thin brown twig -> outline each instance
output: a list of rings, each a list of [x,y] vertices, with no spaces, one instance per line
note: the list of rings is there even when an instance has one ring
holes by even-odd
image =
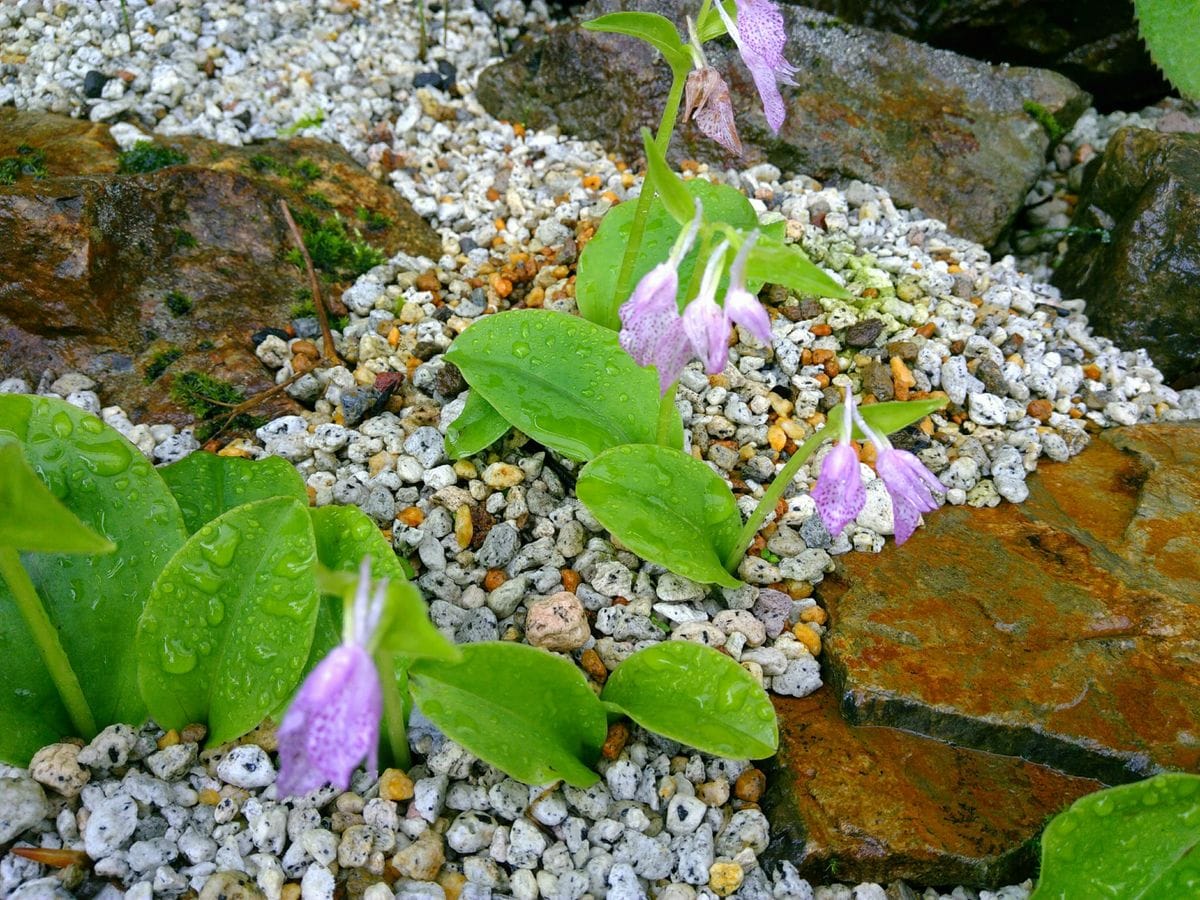
[[[311,257],[304,243],[302,235],[292,216],[286,200],[280,199],[280,206],[294,241],[303,259],[309,280],[313,303],[323,336],[324,354],[327,360],[339,365],[342,361],[336,350],[325,307],[321,294],[319,283]]]

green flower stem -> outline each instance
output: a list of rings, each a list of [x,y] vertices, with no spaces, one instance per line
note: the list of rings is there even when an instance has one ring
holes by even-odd
[[[674,401],[679,381],[675,380],[670,386],[665,394],[661,396],[656,435],[656,443],[661,446],[669,446],[668,437],[673,413],[677,415]]]
[[[623,300],[627,297],[638,253],[643,239],[651,202],[655,193],[645,181],[637,203],[614,294]],[[661,153],[665,154],[672,136],[688,73],[687,69],[673,69],[673,80],[656,136],[655,145]]]
[[[724,566],[727,571],[734,573],[762,524],[781,498],[799,470],[820,444],[832,433],[826,428],[822,428],[809,437],[796,451],[768,487],[749,518],[739,533],[737,541],[725,561]]]
[[[21,563],[18,552],[10,547],[0,547],[0,577],[6,582],[72,722],[78,736],[90,741],[96,734],[97,730],[94,717],[61,643],[57,630],[51,621],[35,588]]]
[[[394,654],[380,651],[376,653],[375,659],[381,682],[383,705],[383,726],[387,745],[390,749],[393,764],[406,771],[412,765],[407,737],[406,720],[403,697],[400,688],[401,678],[407,685],[407,662]]]

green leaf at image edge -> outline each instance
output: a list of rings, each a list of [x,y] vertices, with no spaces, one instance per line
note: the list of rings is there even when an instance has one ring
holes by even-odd
[[[116,544],[116,552],[102,555],[26,553],[21,560],[59,633],[60,639],[97,723],[142,722],[147,712],[137,688],[136,658],[133,647],[136,624],[153,581],[187,535],[178,506],[158,472],[130,442],[100,419],[58,398],[0,394],[0,429],[19,440],[28,463],[57,499],[89,528]],[[35,751],[73,732],[58,695],[7,588],[0,582],[0,685],[4,685],[0,709],[0,759],[24,765]]]
[[[508,421],[476,391],[468,391],[465,404],[460,414],[446,429],[445,445],[448,457],[456,460],[479,453],[500,439],[511,427]]]
[[[459,368],[467,382],[510,423],[545,446],[575,460],[587,460],[613,445],[655,441],[660,398],[657,377],[651,369],[643,369],[620,347],[616,333],[572,315],[548,310],[526,309],[493,314],[476,321],[455,340],[445,357]],[[668,440],[672,446],[682,447],[682,421],[676,412],[671,419]]]
[[[636,554],[693,580],[735,588],[742,584],[724,569],[722,561],[731,550],[742,525],[736,501],[727,484],[706,465],[681,451],[645,444],[618,446],[602,453],[584,467],[576,484],[577,496],[602,525]]]
[[[0,545],[21,551],[81,554],[109,553],[116,549],[114,544],[91,529],[55,497],[27,463],[20,446],[15,440],[0,435]]]
[[[318,596],[315,577],[316,547],[308,508],[293,498],[270,498],[238,506],[201,527],[171,559],[153,585],[137,631],[138,684],[152,716],[162,726],[175,729],[192,722],[209,722],[209,746],[219,745],[249,731],[278,708],[295,687],[308,657],[318,612]]]
[[[1167,772],[1137,783],[1118,786],[1082,797],[1052,820],[1042,835],[1041,870],[1032,900],[1071,900],[1098,897],[1168,900],[1197,896],[1200,889],[1200,775]]]
[[[589,787],[600,779],[587,765],[597,758],[607,732],[606,712],[578,668],[566,658],[527,645],[503,642],[487,642],[462,645],[463,660],[457,664],[418,659],[410,668],[410,690],[418,709],[449,737],[517,780],[532,784],[543,784],[561,779],[576,787]]]
[[[602,702],[616,707],[645,728],[704,752],[724,757],[760,759],[774,755],[778,746],[778,727],[773,705],[759,683],[733,659],[709,647],[687,641],[664,641],[632,654],[612,672],[601,695]]]
[[[1200,98],[1200,0],[1133,0],[1139,32],[1155,64],[1184,97],[1195,100]]]
[[[172,464],[162,467],[159,471],[178,502],[189,533],[193,533],[206,523],[241,504],[271,497],[291,497],[307,505],[307,490],[301,477],[293,465],[278,457],[267,457],[259,460],[225,457],[203,451],[197,451]]]

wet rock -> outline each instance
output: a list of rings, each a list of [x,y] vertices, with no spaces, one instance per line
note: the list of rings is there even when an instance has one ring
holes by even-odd
[[[768,160],[781,168],[822,178],[838,176],[886,186],[898,204],[917,206],[948,223],[955,232],[985,244],[993,243],[1021,208],[1024,197],[1040,173],[1050,137],[1025,109],[1034,102],[1067,128],[1088,105],[1089,97],[1063,76],[1037,69],[997,67],[870,29],[851,26],[803,7],[784,8],[790,61],[799,68],[801,88],[783,88],[788,115],[778,137],[768,130],[753,82],[729,42],[710,43],[705,53],[730,86],[748,166]],[[641,155],[640,126],[655,127],[670,83],[669,69],[652,48],[632,38],[588,32],[568,23],[481,74],[476,91],[483,105],[497,117],[539,127],[554,125],[571,134],[604,142],[633,160]],[[683,25],[684,5],[673,0],[593,0],[581,12],[582,19],[624,8],[659,12]],[[688,123],[679,128],[671,156],[725,163],[725,152]]]
[[[1043,67],[1062,73],[1096,96],[1097,105],[1103,110],[1139,108],[1166,95],[1171,90],[1153,64],[1137,34],[1132,5],[1124,0],[1102,0],[1084,5],[1015,0],[982,3],[975,0],[851,0],[807,0],[805,5],[836,14],[847,21],[905,35],[925,43],[995,63]]]
[[[843,557],[839,570],[817,589],[832,621],[823,643],[830,678],[851,721],[903,728],[981,750],[1022,757],[1070,773],[1116,783],[1134,780],[1165,769],[1195,770],[1200,763],[1200,660],[1200,425],[1141,425],[1106,432],[1069,466],[1045,466],[1029,477],[1027,502],[990,509],[946,508],[927,518],[927,526],[899,552]]]
[[[1114,135],[1092,177],[1086,182],[1071,225],[1081,228],[1107,230],[1111,239],[1106,243],[1093,233],[1073,235],[1064,261],[1056,270],[1052,281],[1066,293],[1086,299],[1089,321],[1098,333],[1148,350],[1167,380],[1200,378],[1200,321],[1194,313],[1200,303],[1200,134],[1165,134],[1143,129],[1123,128]]]
[[[1046,819],[1080,796],[1103,787],[1099,782],[1068,776],[1023,760],[968,750],[897,729],[849,726],[839,714],[837,696],[825,689],[803,699],[775,698],[780,727],[780,748],[763,802],[772,826],[772,843],[762,861],[769,869],[775,861],[790,860],[810,881],[880,882],[903,879],[923,884],[965,884],[994,886],[1016,883],[1034,873],[1037,837]]]
[[[339,148],[306,138],[235,148],[196,138],[171,138],[171,144],[193,162],[139,174],[117,174],[118,148],[106,126],[53,115],[5,108],[0,109],[0,158],[24,143],[45,154],[46,178],[23,177],[0,189],[0,234],[15,238],[0,240],[0,369],[35,381],[44,369],[84,371],[100,379],[106,401],[120,404],[132,417],[186,425],[192,417],[169,398],[169,385],[176,374],[193,369],[234,384],[250,395],[275,385],[255,355],[251,335],[289,321],[297,292],[307,286],[304,274],[284,257],[294,246],[278,209],[284,197],[298,217],[340,215],[349,223],[363,207],[392,222],[367,236],[386,256],[402,249],[414,254],[440,255],[440,240],[389,186],[377,182]],[[282,394],[256,412],[273,416],[296,410]],[[328,210],[311,204],[317,193]]]

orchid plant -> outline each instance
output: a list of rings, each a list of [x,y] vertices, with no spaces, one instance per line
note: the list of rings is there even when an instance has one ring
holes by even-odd
[[[784,221],[761,221],[742,193],[698,179],[684,180],[668,166],[665,154],[684,98],[683,116],[732,153],[741,149],[728,87],[706,58],[703,44],[727,34],[733,39],[760,95],[766,125],[777,133],[787,115],[779,84],[792,84],[796,70],[784,57],[784,17],[771,0],[705,0],[695,20],[688,18],[686,43],[669,19],[645,12],[619,12],[585,23],[585,28],[639,37],[659,50],[674,75],[656,137],[642,131],[648,176],[639,197],[611,210],[581,255],[575,286],[581,318],[542,310],[515,310],[484,317],[456,339],[446,357],[460,368],[471,389],[447,436],[448,451],[456,458],[481,452],[513,426],[569,459],[584,463],[576,485],[578,496],[604,526],[633,551],[697,582],[737,587],[739,570],[753,539],[811,454],[831,435],[842,440],[827,456],[812,496],[831,533],[839,535],[861,510],[866,498],[854,434],[876,447],[876,470],[892,498],[897,542],[908,539],[923,513],[936,508],[937,479],[911,454],[891,448],[885,435],[920,420],[946,403],[940,396],[906,403],[876,403],[856,411],[848,379],[841,377],[847,404],[831,411],[825,426],[795,448],[744,521],[727,482],[688,452],[675,397],[678,380],[689,363],[698,359],[709,376],[724,372],[735,328],[744,340],[770,347],[774,337],[770,312],[756,296],[767,281],[806,295],[847,300],[853,297],[784,236]]]

